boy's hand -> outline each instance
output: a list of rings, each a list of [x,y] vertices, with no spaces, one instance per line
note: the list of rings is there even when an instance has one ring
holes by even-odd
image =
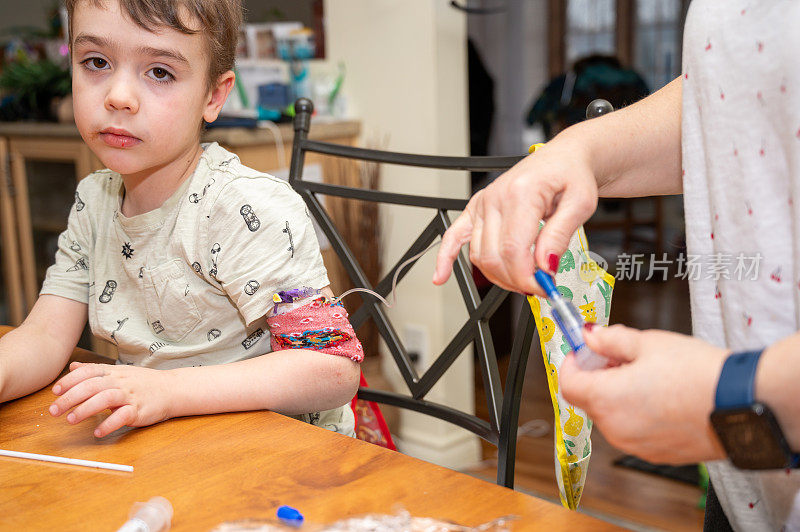
[[[95,437],[102,437],[124,426],[139,427],[153,424],[169,418],[169,372],[132,366],[99,364],[88,364],[73,362],[70,366],[70,373],[59,379],[53,387],[53,393],[59,396],[50,407],[49,411],[53,416],[58,416],[74,408],[66,417],[68,423],[76,424],[106,409],[111,409],[113,413],[97,426],[94,432]]]
[[[619,449],[655,463],[683,464],[724,458],[725,454],[709,422],[709,414],[713,410],[716,385],[727,351],[690,336],[655,330],[642,331],[617,325],[608,328],[596,327],[585,333],[586,343],[593,351],[621,364],[617,367],[594,371],[581,371],[572,355],[568,356],[558,374],[563,395],[567,400],[584,409],[609,442]]]

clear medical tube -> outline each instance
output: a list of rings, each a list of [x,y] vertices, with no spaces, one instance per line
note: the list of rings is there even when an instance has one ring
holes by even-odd
[[[584,322],[580,314],[574,306],[559,293],[551,275],[542,270],[537,270],[534,275],[536,280],[546,293],[551,306],[554,319],[575,354],[578,365],[585,370],[592,370],[604,368],[607,364],[607,359],[591,351],[583,340],[583,334]]]

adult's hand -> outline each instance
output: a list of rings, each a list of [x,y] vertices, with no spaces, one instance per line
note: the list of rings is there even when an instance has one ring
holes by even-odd
[[[728,351],[686,335],[656,330],[641,331],[620,325],[608,327],[594,327],[584,335],[588,347],[619,365],[604,370],[584,371],[579,368],[573,355],[567,356],[559,371],[559,380],[564,399],[583,409],[610,443],[619,449],[655,463],[683,464],[724,458],[725,454],[709,422],[709,415],[713,409],[717,380]]]
[[[490,281],[506,289],[531,294],[544,295],[532,277],[537,267],[554,273],[574,231],[590,217],[596,207],[598,197],[631,197],[681,193],[681,78],[677,78],[659,91],[635,104],[601,117],[586,121],[566,129],[535,153],[524,159],[471,199],[466,208],[444,235],[438,255],[433,282],[439,286],[448,279],[460,247],[470,242],[470,260],[479,267]],[[545,227],[539,232],[539,220],[545,220]]]
[[[536,267],[555,273],[561,256],[567,248],[572,235],[593,213],[597,205],[598,193],[597,183],[588,161],[588,154],[570,137],[559,137],[524,159],[472,198],[466,208],[443,236],[437,259],[436,269],[433,279],[434,284],[441,285],[448,279],[452,271],[452,264],[463,245],[469,242],[469,258],[486,276],[490,281],[506,289],[531,294],[545,295],[532,276]],[[544,227],[539,231],[540,220],[546,220]],[[531,248],[535,243],[535,252],[531,254]]]

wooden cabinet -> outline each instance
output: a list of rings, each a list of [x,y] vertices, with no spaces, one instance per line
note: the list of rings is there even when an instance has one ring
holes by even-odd
[[[19,325],[35,303],[46,268],[54,261],[52,246],[53,238],[66,228],[66,215],[74,200],[73,192],[78,181],[103,166],[81,139],[74,125],[34,123],[0,123],[0,246],[2,274],[2,288],[0,294],[6,301],[6,320],[13,325]],[[269,172],[278,169],[281,163],[288,164],[293,136],[292,124],[284,124],[272,129],[219,128],[206,131],[202,142],[216,142],[238,155],[244,164],[261,171]],[[319,122],[311,128],[310,138],[354,146],[360,133],[360,123],[353,121]],[[307,163],[321,162],[323,176],[335,174],[331,158],[324,161],[309,155]],[[335,272],[339,266],[332,252],[323,252],[326,264]],[[104,346],[96,341],[90,346],[96,351],[113,356],[113,346]],[[36,164],[51,164],[45,168],[36,168]],[[282,157],[277,146],[282,146]]]
[[[74,126],[27,124],[8,124],[0,127],[0,177],[3,182],[0,193],[0,207],[2,211],[2,223],[4,286],[7,293],[9,321],[18,325],[36,301],[43,276],[43,269],[47,264],[37,266],[37,253],[34,232],[59,233],[66,227],[66,219],[54,214],[67,211],[74,198],[69,192],[63,199],[63,204],[49,194],[49,205],[42,202],[33,202],[39,207],[32,217],[32,201],[40,191],[30,185],[29,166],[35,162],[61,162],[74,167],[72,175],[46,176],[52,179],[75,179],[65,190],[73,189],[77,181],[103,166],[78,136]],[[51,187],[41,187],[42,191],[53,192]]]

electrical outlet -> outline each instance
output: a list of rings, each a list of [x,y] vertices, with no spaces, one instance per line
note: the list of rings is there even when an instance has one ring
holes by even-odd
[[[428,332],[426,327],[416,324],[406,324],[404,327],[404,333],[403,335],[405,348],[413,365],[418,369],[426,367],[428,360]]]

